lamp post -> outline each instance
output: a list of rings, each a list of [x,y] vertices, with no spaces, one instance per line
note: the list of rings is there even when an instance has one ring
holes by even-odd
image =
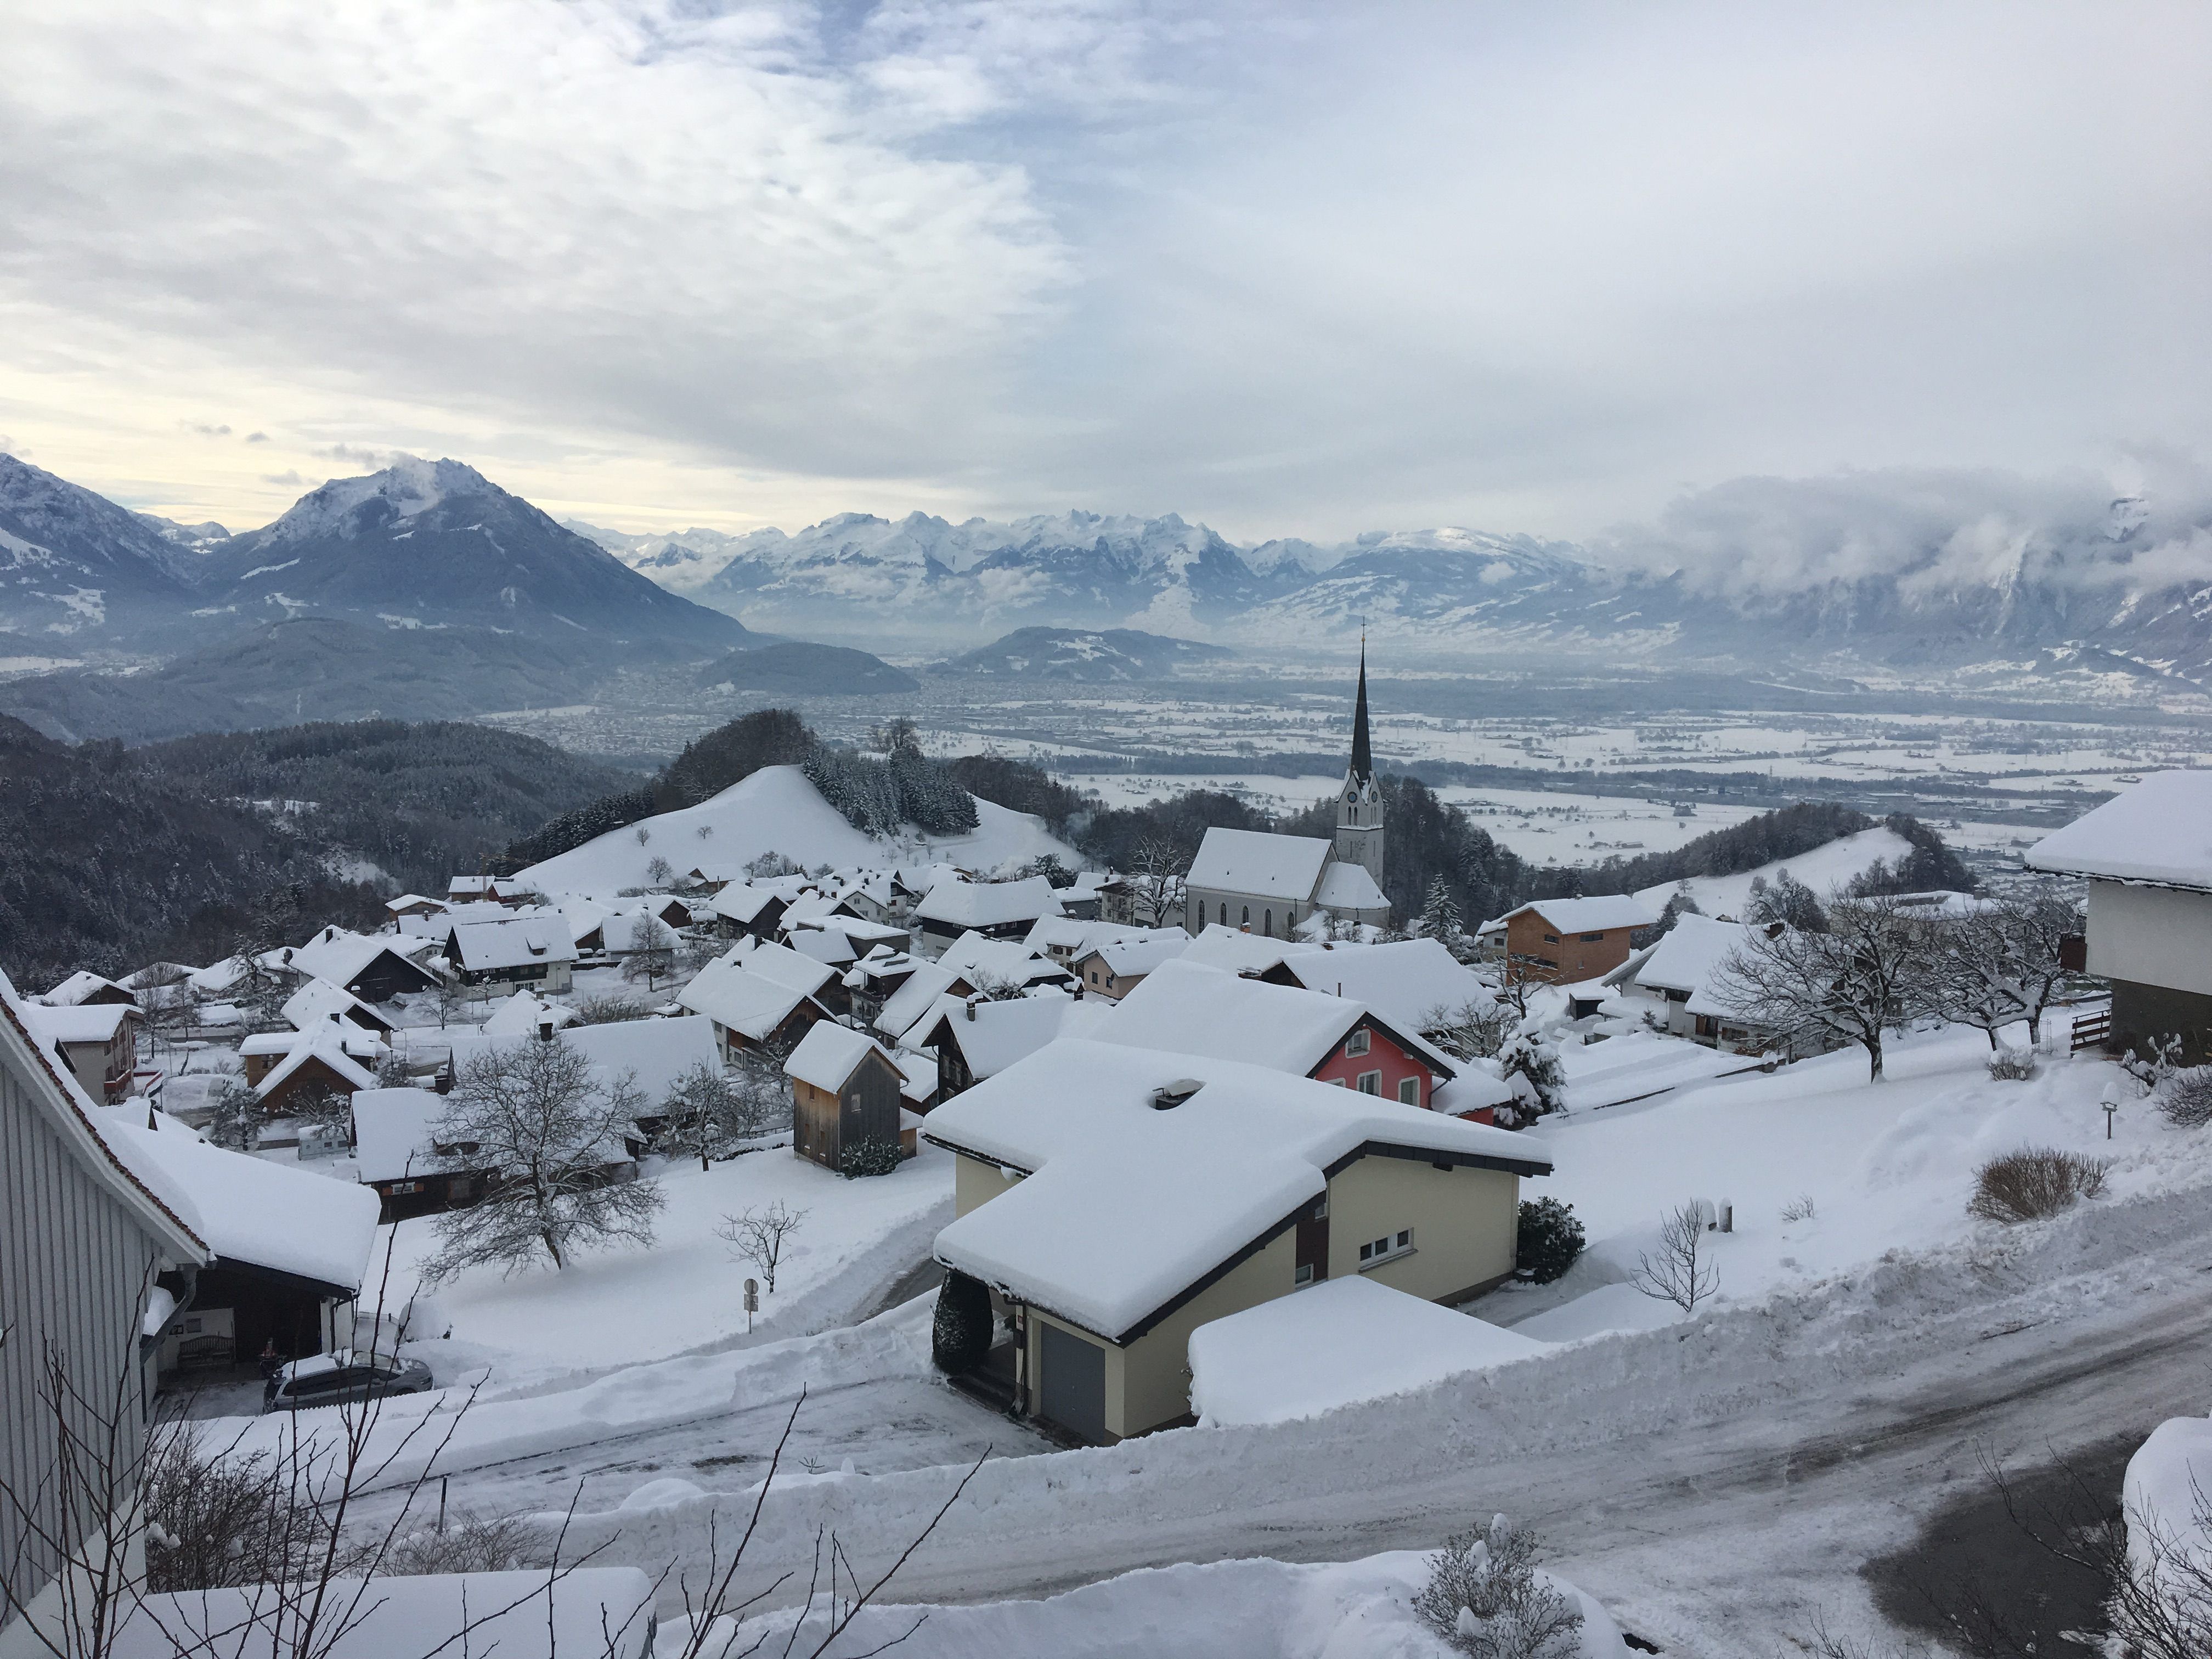
[[[2120,1104],[2116,1085],[2107,1082],[2103,1090],[2100,1106],[2106,1115],[2108,1142],[2113,1138],[2113,1124],[2115,1116]]]

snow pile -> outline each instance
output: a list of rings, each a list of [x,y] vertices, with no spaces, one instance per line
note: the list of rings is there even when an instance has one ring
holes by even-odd
[[[2122,1489],[2132,1574],[2148,1584],[2154,1577],[2171,1594],[2184,1588],[2174,1577],[2175,1566],[2212,1573],[2212,1419],[2196,1417],[2169,1419],[2158,1426],[2129,1461]]]
[[[1141,1569],[1041,1601],[1007,1601],[970,1605],[871,1606],[855,1620],[838,1650],[872,1652],[922,1620],[896,1650],[909,1659],[969,1659],[976,1655],[1051,1655],[1055,1659],[1151,1659],[1202,1656],[1208,1659],[1456,1659],[1456,1651],[1430,1632],[1413,1613],[1412,1600],[1427,1580],[1429,1556],[1401,1551],[1346,1563],[1294,1564],[1261,1558]],[[1615,1622],[1593,1598],[1551,1574],[1538,1577],[1577,1603],[1584,1617],[1579,1644],[1564,1649],[1559,1659],[1623,1659],[1627,1651]],[[723,1652],[732,1659],[757,1638],[785,1636],[797,1618],[796,1609],[750,1622]],[[818,1607],[807,1629],[823,1630]],[[766,1641],[764,1651],[781,1651],[781,1639]]]
[[[1910,858],[1915,850],[1905,838],[1883,826],[1846,836],[1802,854],[1732,875],[1690,878],[1681,884],[1660,884],[1640,890],[1634,896],[1656,910],[1684,886],[1705,915],[1741,920],[1753,881],[1762,878],[1771,887],[1783,870],[1822,897],[1881,860],[1899,865]]]
[[[1365,1279],[1333,1279],[1197,1327],[1188,1338],[1192,1404],[1201,1427],[1288,1421],[1429,1385],[1449,1376],[1526,1358],[1547,1352],[1543,1343]]]

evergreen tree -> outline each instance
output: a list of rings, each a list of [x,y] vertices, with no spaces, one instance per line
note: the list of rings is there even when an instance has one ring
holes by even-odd
[[[955,1269],[948,1272],[939,1288],[933,1325],[933,1360],[939,1369],[951,1376],[960,1376],[980,1365],[988,1355],[994,1333],[988,1292],[983,1283]]]

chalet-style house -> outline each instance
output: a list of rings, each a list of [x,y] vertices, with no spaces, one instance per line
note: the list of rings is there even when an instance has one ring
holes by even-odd
[[[936,1100],[948,1100],[1006,1068],[1071,1030],[1071,1018],[1080,1012],[1073,998],[1054,989],[1023,996],[993,1000],[975,993],[963,997],[946,994],[907,1033],[907,1045],[935,1052],[936,1059]]]
[[[386,901],[384,908],[392,918],[395,927],[403,918],[420,918],[443,913],[447,908],[447,902],[416,893],[407,893]]]
[[[937,962],[921,962],[884,1003],[872,1026],[884,1039],[913,1046],[907,1035],[935,1013],[942,998],[963,999],[980,993],[1006,994],[1075,986],[1070,971],[1018,942],[989,939],[980,934],[968,934],[954,943]]]
[[[1670,1035],[1689,1038],[1711,1047],[1729,1047],[1752,1040],[1750,1032],[1711,995],[1707,985],[1720,964],[1745,943],[1750,931],[1745,925],[1686,913],[1658,943],[1638,958],[1623,963],[1610,977],[1625,993],[1649,999],[1659,1006],[1653,1011]]]
[[[87,970],[78,970],[57,984],[38,1000],[50,1006],[64,1007],[93,1005],[135,1005],[137,1000],[133,992],[121,984]]]
[[[482,902],[505,905],[520,905],[529,902],[532,896],[526,887],[507,878],[458,875],[450,878],[447,902],[453,904]]]
[[[783,914],[790,902],[786,896],[764,886],[749,884],[727,885],[716,892],[710,908],[719,932],[726,938],[749,936],[763,943],[774,941]]]
[[[1431,1109],[1436,1088],[1458,1075],[1461,1065],[1415,1035],[1384,1021],[1359,1001],[1270,983],[1182,961],[1171,961],[1156,969],[1120,1004],[1097,1033],[1102,1041],[1175,1053],[1236,1060]]]
[[[581,1017],[573,1007],[546,1001],[526,989],[518,991],[496,1006],[478,1027],[483,1035],[492,1036],[532,1036],[545,1037],[580,1022]]]
[[[57,1007],[26,1005],[26,1017],[43,1039],[52,1044],[91,1099],[111,1104],[131,1095],[137,1064],[137,1034],[143,1018],[135,1003],[87,1000],[76,1005]]]
[[[864,1025],[873,1025],[888,1001],[923,963],[902,949],[878,945],[862,957],[841,977],[849,999],[849,1011],[853,1018]]]
[[[1163,963],[1180,957],[1189,946],[1190,938],[1179,928],[1152,933],[1142,938],[1112,941],[1091,948],[1072,964],[1083,994],[1119,1000],[1141,983],[1145,977]]]
[[[482,1196],[494,1172],[489,1167],[450,1167],[450,1160],[475,1152],[474,1146],[440,1142],[433,1131],[448,1108],[445,1097],[416,1088],[360,1090],[350,1099],[356,1180],[378,1194],[380,1221],[387,1224],[471,1203]]]
[[[559,912],[549,910],[499,921],[472,921],[452,927],[447,933],[444,951],[450,969],[461,984],[526,986],[551,994],[570,991],[577,949],[568,923]]]
[[[955,1219],[939,1234],[933,1254],[945,1267],[981,1280],[1012,1324],[1015,1405],[1086,1441],[1108,1442],[1191,1420],[1186,1346],[1194,1327],[1328,1279],[1358,1275],[1430,1300],[1455,1305],[1505,1279],[1515,1267],[1520,1179],[1549,1173],[1549,1157],[1527,1137],[1248,1065],[1080,1039],[1061,1039],[931,1113],[923,1137],[956,1153]]]
[[[2025,857],[2029,868],[2087,879],[2087,928],[2077,965],[2111,982],[2112,1001],[2107,1048],[2115,1054],[2142,1050],[2152,1039],[2179,1037],[2189,1064],[2212,1060],[2212,770],[2179,770],[2154,774],[2039,842]]]
[[[826,1020],[812,1026],[783,1064],[793,1086],[793,1153],[834,1170],[841,1170],[848,1153],[869,1142],[896,1144],[902,1156],[912,1157],[917,1150],[915,1132],[901,1102],[905,1077],[893,1058],[864,1033]]]
[[[1480,929],[1477,937],[1486,955],[1517,980],[1566,985],[1601,977],[1621,965],[1630,955],[1635,932],[1656,926],[1660,917],[1641,901],[1625,894],[1536,901],[1517,908]]]
[[[119,1119],[102,1109],[27,1019],[29,1007],[3,974],[0,977],[0,1292],[10,1336],[0,1352],[0,1484],[16,1501],[0,1506],[0,1559],[8,1561],[27,1608],[0,1607],[0,1644],[28,1651],[93,1652],[94,1633],[71,1623],[62,1575],[67,1562],[48,1540],[68,1531],[73,1498],[58,1475],[64,1465],[59,1422],[44,1402],[47,1354],[67,1355],[73,1387],[120,1407],[111,1431],[123,1468],[136,1468],[143,1448],[155,1359],[144,1331],[159,1328],[179,1303],[159,1281],[187,1282],[210,1255],[185,1198],[112,1132]]]
[[[974,932],[993,940],[1022,940],[1040,918],[1064,914],[1059,895],[1044,876],[1036,876],[1012,881],[979,883],[957,880],[937,880],[913,911],[917,946],[927,955],[939,956],[968,933]]]
[[[374,1006],[342,987],[323,979],[310,979],[283,1003],[280,1014],[296,1030],[305,1030],[337,1018],[386,1042],[395,1030],[394,1024]]]
[[[382,1003],[401,994],[435,989],[438,978],[414,957],[425,946],[389,935],[364,935],[326,927],[303,945],[278,951],[266,965],[303,979],[321,979],[338,986],[368,1003]]]
[[[117,1129],[191,1200],[211,1259],[191,1278],[165,1279],[179,1308],[161,1332],[161,1368],[248,1363],[270,1341],[289,1359],[350,1345],[354,1310],[369,1280],[380,1205],[372,1193],[307,1171],[212,1146],[171,1122],[155,1130],[133,1121]]]
[[[832,1017],[832,1010],[820,998],[837,975],[830,966],[772,943],[732,952],[707,965],[675,998],[680,1006],[710,1021],[716,1042],[731,1058],[750,1047],[784,1053],[800,1040],[813,1024]]]
[[[240,1046],[248,1080],[253,1085],[262,1111],[270,1117],[287,1116],[302,1095],[315,1090],[343,1096],[376,1086],[376,1065],[388,1050],[377,1038],[335,1017],[307,1030],[294,1034],[269,1034],[291,1039],[281,1052],[271,1053],[264,1039],[249,1038]]]

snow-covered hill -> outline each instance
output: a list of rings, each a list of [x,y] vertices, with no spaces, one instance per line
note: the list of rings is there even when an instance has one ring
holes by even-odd
[[[1832,890],[1841,887],[1879,861],[1898,864],[1913,856],[1913,846],[1894,830],[1879,826],[1840,837],[1799,855],[1730,875],[1692,878],[1680,884],[1662,884],[1638,891],[1637,897],[1657,908],[1680,888],[1686,888],[1705,915],[1741,920],[1753,881],[1761,878],[1771,886],[1784,871],[1825,900]]]
[[[957,837],[913,836],[895,841],[873,839],[854,827],[826,801],[796,766],[766,767],[703,802],[611,832],[519,872],[518,880],[542,893],[611,898],[623,889],[651,885],[653,860],[663,858],[678,874],[699,864],[742,865],[774,852],[810,870],[823,865],[876,868],[943,861],[984,872],[1050,853],[1072,869],[1082,865],[1081,855],[1052,836],[1040,819],[977,799],[978,828]]]
[[[1236,654],[1225,648],[1129,629],[1091,630],[1036,627],[1018,629],[987,646],[939,665],[941,672],[997,677],[1052,679],[1085,683],[1133,683],[1172,675],[1180,668],[1228,659]]]

